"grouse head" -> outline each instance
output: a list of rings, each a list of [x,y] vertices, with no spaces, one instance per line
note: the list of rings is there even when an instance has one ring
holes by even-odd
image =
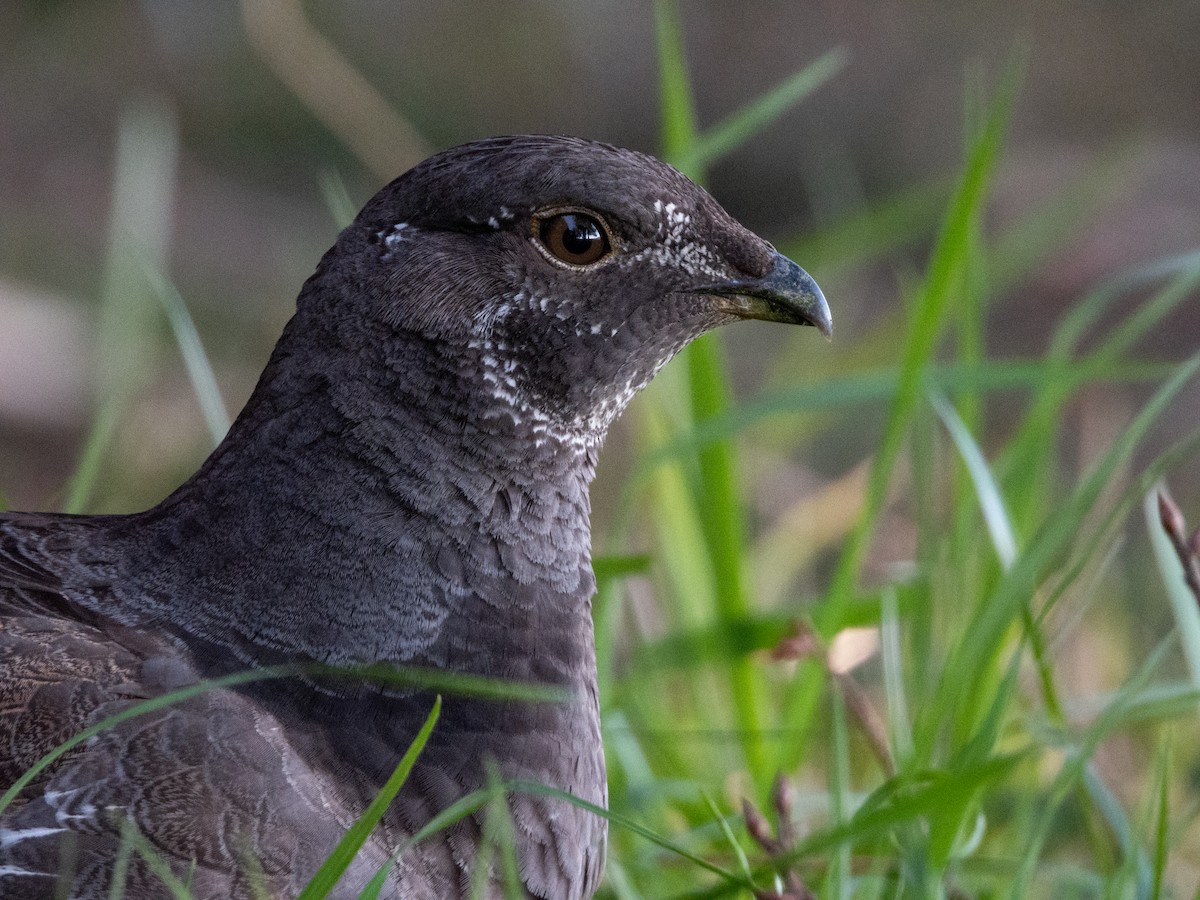
[[[341,290],[306,291],[307,298],[360,306],[356,313],[396,331],[416,335],[477,361],[496,401],[548,433],[597,438],[630,398],[685,344],[706,330],[736,319],[753,318],[813,325],[828,337],[832,323],[824,298],[814,281],[799,267],[731,218],[708,193],[671,167],[647,155],[577,138],[525,136],[483,140],[452,149],[425,161],[381,190],[343,233],[322,270],[339,278]]]

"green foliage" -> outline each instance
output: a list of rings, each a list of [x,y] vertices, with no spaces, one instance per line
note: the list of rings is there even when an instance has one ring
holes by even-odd
[[[438,720],[442,704],[441,696],[437,696],[432,708],[423,725],[382,788],[362,815],[347,831],[344,837],[301,892],[297,900],[318,900],[328,895],[381,820],[384,814],[407,779],[418,757],[428,740]]]
[[[651,568],[660,633],[624,654],[602,653],[602,682],[610,765],[613,896],[728,896],[746,889],[733,872],[746,858],[759,891],[771,887],[777,867],[746,834],[730,848],[730,817],[714,816],[712,802],[764,801],[766,784],[781,770],[807,785],[804,833],[787,860],[821,896],[937,896],[960,887],[970,893],[1056,896],[1064,886],[1085,883],[1147,897],[1162,881],[1171,832],[1166,786],[1180,779],[1164,762],[1136,776],[1158,797],[1154,816],[1136,822],[1092,761],[1104,740],[1195,713],[1196,691],[1169,678],[1162,663],[1169,640],[1077,729],[1065,713],[1052,647],[1071,631],[1052,616],[1062,603],[1091,603],[1111,558],[1117,529],[1157,476],[1200,448],[1200,434],[1187,438],[1113,495],[1118,477],[1183,386],[1194,378],[1200,357],[1179,365],[1134,354],[1138,339],[1196,290],[1197,262],[1191,255],[1163,261],[1103,286],[1063,320],[1044,359],[988,359],[982,341],[989,297],[1009,288],[1061,242],[1086,208],[1095,177],[1086,175],[1011,231],[989,239],[982,218],[1022,67],[1013,63],[990,104],[975,110],[963,172],[934,228],[928,216],[942,189],[922,189],[782,246],[815,269],[804,248],[839,268],[887,257],[913,241],[905,226],[936,237],[922,277],[910,279],[896,366],[844,372],[732,404],[716,340],[702,341],[636,403],[644,444],[609,546],[628,547],[635,519],[657,536]],[[756,596],[739,479],[740,445],[757,426],[786,417],[804,440],[806,418],[830,422],[878,409],[885,422],[854,523],[844,540],[827,589],[803,606],[788,601],[766,608]],[[1096,384],[1157,384],[1157,392],[1075,487],[1064,470],[1059,441],[1066,406]],[[661,1],[658,9],[665,153],[696,177],[725,147],[701,137],[689,92],[675,5]],[[887,760],[864,750],[867,727],[825,665],[820,645],[853,624],[877,627],[882,646],[881,717]],[[864,589],[863,563],[897,495],[914,497],[918,554],[910,573]],[[1023,394],[1025,411],[1001,448],[988,454],[976,438],[993,396]],[[798,618],[812,621],[812,642],[793,667],[771,662],[765,651],[788,648]],[[618,583],[609,582],[598,602],[601,647],[613,640]],[[728,863],[715,882],[690,860],[697,854]],[[638,817],[638,837],[628,834],[615,811]],[[1084,341],[1103,320],[1106,328],[1086,351]],[[1045,786],[1038,772],[1048,765],[1058,773]],[[819,85],[817,73],[787,83]],[[1033,697],[1021,672],[1035,672]],[[644,844],[650,826],[658,852]],[[748,112],[730,122],[756,122]]]
[[[159,104],[148,103],[132,106],[123,117],[118,134],[107,264],[102,294],[96,373],[97,411],[82,452],[82,458],[68,486],[64,512],[82,513],[89,503],[122,411],[145,382],[154,361],[150,337],[153,321],[144,272],[147,267],[160,271],[165,268],[169,215],[174,188],[174,173],[177,161],[177,133],[173,116]]]

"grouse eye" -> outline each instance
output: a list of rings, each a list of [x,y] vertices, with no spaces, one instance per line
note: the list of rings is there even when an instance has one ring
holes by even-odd
[[[606,231],[598,219],[588,214],[577,212],[565,212],[549,216],[536,221],[538,237],[543,245],[556,259],[571,265],[586,266],[597,262],[609,254],[612,248]]]

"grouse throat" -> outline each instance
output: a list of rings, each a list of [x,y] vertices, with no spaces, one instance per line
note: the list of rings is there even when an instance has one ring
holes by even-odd
[[[731,218],[703,189],[652,157],[574,138],[525,136],[479,141],[438,154],[383,188],[340,235],[309,281],[254,393],[224,441],[193,477],[153,510],[129,516],[0,515],[0,790],[59,742],[133,704],[205,678],[281,662],[402,665],[556,687],[566,700],[534,703],[448,694],[439,722],[405,786],[332,895],[354,898],[391,858],[385,898],[459,898],[481,877],[488,896],[502,896],[498,874],[474,871],[486,819],[482,812],[413,847],[405,841],[451,803],[487,785],[489,766],[503,778],[539,782],[603,807],[606,800],[590,607],[592,594],[588,487],[607,428],[637,390],[693,338],[717,325],[752,318],[831,328],[825,300],[808,274]],[[392,772],[432,706],[429,691],[295,677],[214,691],[122,722],[74,749],[27,785],[0,817],[0,897],[106,897],[120,857],[127,899],[171,896],[154,867],[121,849],[138,834],[197,897],[295,896]],[[531,897],[590,897],[602,874],[605,820],[565,801],[526,791],[509,797],[521,877]]]

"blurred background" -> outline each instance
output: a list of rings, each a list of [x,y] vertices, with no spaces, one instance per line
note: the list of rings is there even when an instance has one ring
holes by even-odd
[[[119,130],[153,135],[132,194],[161,192],[169,211],[150,227],[168,273],[195,318],[230,410],[239,409],[292,306],[296,292],[337,230],[322,183],[338,181],[355,209],[386,181],[431,151],[484,135],[527,131],[574,133],[654,152],[660,145],[654,13],[650,3],[411,3],[376,0],[301,5],[291,0],[229,2],[10,0],[0,4],[0,438],[0,484],[14,508],[55,507],[95,408],[97,330],[107,277]],[[699,125],[708,127],[833,48],[844,51],[844,66],[814,94],[711,170],[710,188],[735,217],[784,247],[798,244],[836,311],[837,339],[831,348],[805,341],[799,366],[827,367],[863,351],[863,335],[895,310],[898,283],[919,264],[961,153],[967,86],[992,77],[1016,48],[1027,47],[1029,61],[990,213],[998,232],[1018,225],[1052,198],[1065,197],[1071,216],[990,309],[987,337],[992,355],[1038,354],[1065,307],[1109,274],[1193,247],[1200,232],[1200,4],[1186,0],[1006,4],[939,2],[720,3],[685,0],[680,9]],[[122,420],[114,451],[126,462],[99,489],[94,507],[116,512],[151,504],[192,469],[209,442],[164,316],[124,353],[144,354],[151,376]],[[890,203],[897,218],[887,240],[850,247],[818,239]],[[1160,354],[1182,356],[1198,345],[1200,304],[1187,303],[1152,337]],[[735,374],[768,357],[738,347],[787,339],[769,329],[742,326],[727,336]],[[1129,397],[1088,397],[1081,433],[1133,408]],[[869,432],[843,452],[823,441],[826,468],[845,468],[869,449]],[[1188,411],[1200,413],[1200,397],[1192,390]]]
[[[431,152],[479,136],[519,132],[574,133],[652,152],[664,150],[655,5],[651,3],[441,2],[250,0],[0,0],[0,495],[9,508],[126,512],[151,506],[189,475],[211,448],[225,414],[201,403],[173,327],[208,352],[223,405],[234,414],[247,398],[304,281],[345,220],[382,185]],[[931,0],[727,3],[680,0],[677,7],[700,132],[708,131],[805,67],[817,63],[816,90],[707,171],[709,188],[733,215],[790,254],[821,283],[835,316],[835,342],[758,323],[727,329],[722,338],[736,405],[775,391],[799,397],[838,376],[894,370],[907,327],[905,317],[963,162],[965,140],[1014,55],[1025,68],[986,212],[985,357],[1040,360],[1057,328],[1091,290],[1198,249],[1200,234],[1200,4],[1192,0],[996,3]],[[867,468],[879,445],[889,408],[881,401],[766,421],[738,439],[754,609],[784,612],[821,595],[861,508]],[[1141,517],[1133,514],[1071,591],[1051,651],[1071,722],[1087,719],[1174,625]],[[997,576],[973,499],[908,496],[921,460],[901,466],[862,567],[866,585],[903,585],[930,525],[950,533],[949,568],[989,586]],[[1163,375],[1091,380],[1071,393],[1034,477],[1051,485],[1015,516],[1027,539],[1138,414]],[[636,554],[684,543],[670,521],[622,530],[620,505],[639,454],[662,437],[660,415],[640,398],[609,439],[593,495],[599,550]],[[664,553],[653,578],[632,579],[618,635],[601,647],[602,674],[622,671],[638,643],[711,618],[711,609],[689,621],[666,597],[688,597],[688,574]],[[1133,360],[1181,361],[1200,349],[1200,299],[1187,295],[1126,351]],[[608,739],[645,738],[656,778],[674,779],[692,745],[654,747],[657,710],[641,709],[637,678],[605,718]],[[1200,424],[1200,386],[1188,385],[1129,464],[1114,471],[1108,494],[1117,496],[1155,456]],[[1158,733],[1108,739],[1094,761],[1122,802],[1134,804]],[[1027,413],[1029,385],[990,393],[971,423],[985,457],[1000,456]],[[1180,837],[1197,818],[1195,749],[1180,753],[1174,787],[1188,813],[1176,832],[1172,876],[1189,896],[1200,882],[1197,841]],[[1193,527],[1200,518],[1200,462],[1194,454],[1174,467],[1169,480]],[[729,806],[736,807],[743,763],[719,747],[692,777],[723,781]],[[610,747],[615,803],[635,796],[630,756]],[[970,635],[954,581],[933,576],[954,627]],[[913,653],[932,685],[939,681],[937,646]],[[1124,293],[1112,311],[1115,326],[1153,286]],[[706,692],[693,685],[697,727],[729,726],[703,720]],[[197,344],[179,323],[181,303],[196,321]],[[1074,854],[1077,822],[1067,819],[1061,842]],[[1108,321],[1089,331],[1083,349],[1104,341]],[[1022,472],[1005,472],[1005,489],[1019,494]],[[679,391],[677,363],[658,379]],[[954,534],[980,546],[953,550]],[[879,691],[878,665],[862,677]],[[1032,733],[1044,725],[1033,700]],[[942,433],[928,412],[924,430]]]

